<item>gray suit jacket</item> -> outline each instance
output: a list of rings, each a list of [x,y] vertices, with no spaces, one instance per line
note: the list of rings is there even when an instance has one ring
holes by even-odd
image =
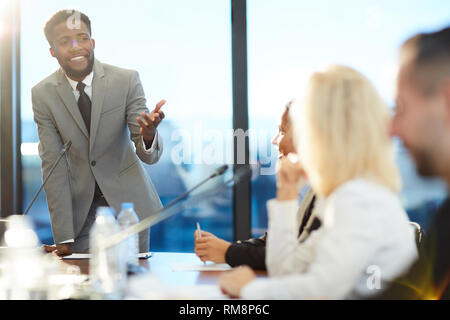
[[[53,235],[55,243],[76,238],[83,226],[93,199],[96,180],[107,201],[118,213],[122,202],[134,202],[137,214],[141,220],[162,207],[161,203],[152,183],[139,159],[148,164],[156,163],[162,155],[162,141],[159,134],[156,148],[151,153],[145,150],[136,119],[143,111],[148,112],[143,89],[137,72],[101,63],[95,59],[92,87],[92,103],[90,135],[87,130],[70,86],[61,68],[32,88],[32,98],[34,118],[38,128],[39,142],[39,153],[42,160],[42,177],[46,176],[51,166],[65,143],[71,140],[72,144],[65,160],[61,161],[47,183],[45,188],[52,226]]]

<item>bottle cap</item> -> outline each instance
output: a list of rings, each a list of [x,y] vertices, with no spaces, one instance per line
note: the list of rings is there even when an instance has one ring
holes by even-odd
[[[101,206],[97,208],[97,216],[113,216],[114,218],[114,209],[110,207],[102,206]]]
[[[122,209],[132,209],[134,208],[134,204],[130,202],[125,202],[123,203],[122,204]]]

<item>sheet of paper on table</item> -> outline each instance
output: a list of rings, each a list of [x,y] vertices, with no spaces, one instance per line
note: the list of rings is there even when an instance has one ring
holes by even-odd
[[[175,271],[226,271],[232,269],[230,268],[232,267],[227,264],[217,264],[210,262],[208,262],[205,264],[201,262],[195,263],[196,262],[192,263],[173,263],[172,266],[172,270]]]
[[[91,254],[87,253],[74,253],[74,254],[67,256],[61,258],[64,260],[70,260],[81,259],[81,260],[85,259],[89,259],[91,258]],[[153,253],[149,252],[144,252],[146,253],[139,253],[138,256],[139,259],[147,259],[151,257]]]
[[[149,272],[130,277],[127,286],[127,295],[126,299],[136,300],[137,299],[166,299],[171,300],[171,299],[194,300],[216,300],[231,299],[223,293],[217,284],[207,285],[209,284],[181,285],[171,285],[159,278],[154,273]]]

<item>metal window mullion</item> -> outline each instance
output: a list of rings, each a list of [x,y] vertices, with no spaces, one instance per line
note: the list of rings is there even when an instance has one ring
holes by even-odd
[[[231,0],[232,40],[232,59],[233,115],[233,128],[235,132],[238,130],[247,133],[249,125],[248,116],[248,97],[247,74],[247,42],[246,19],[246,0]],[[233,194],[234,200],[234,236],[235,240],[239,240],[248,239],[251,235],[251,180],[250,177],[234,186]],[[249,136],[246,134],[244,148],[245,161],[238,161],[238,155],[243,152],[237,148],[241,147],[238,143],[238,138],[234,136],[234,172],[243,167],[249,167]]]
[[[1,152],[0,156],[1,166],[0,172],[1,178],[1,216],[5,217],[11,214],[21,213],[22,205],[21,157],[20,152],[20,65],[20,18],[19,1],[11,1],[2,11],[2,16],[4,32],[0,39],[1,45],[1,81],[1,120],[0,144]]]

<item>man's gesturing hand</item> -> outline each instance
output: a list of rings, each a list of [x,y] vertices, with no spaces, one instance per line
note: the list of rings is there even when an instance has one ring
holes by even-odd
[[[140,133],[142,136],[147,147],[150,147],[153,142],[155,135],[157,127],[164,118],[165,117],[164,112],[159,109],[167,102],[165,100],[161,100],[161,101],[157,103],[155,109],[148,114],[144,112],[142,114],[142,118],[138,117],[139,118],[135,118],[140,126]]]

